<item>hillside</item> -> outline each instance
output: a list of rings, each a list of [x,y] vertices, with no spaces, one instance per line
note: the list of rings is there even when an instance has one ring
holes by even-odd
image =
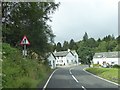
[[[17,49],[10,46],[9,44],[3,43],[2,48],[3,54],[2,71],[3,78],[2,82],[3,88],[36,88],[47,76],[50,73],[51,69],[46,65],[41,64],[43,63],[38,63],[37,60],[31,59],[27,59],[29,58],[24,59],[22,58],[21,51]]]

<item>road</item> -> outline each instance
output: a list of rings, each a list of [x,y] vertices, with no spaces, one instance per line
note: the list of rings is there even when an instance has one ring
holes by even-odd
[[[74,89],[72,88],[76,89],[74,88],[81,90],[119,90],[117,85],[111,83],[106,81],[93,76],[93,75],[90,74],[85,72],[83,69],[88,66],[77,66],[75,67],[70,67],[62,68],[58,68],[54,73],[46,85],[45,89],[46,87],[46,89],[53,88],[51,89],[59,88],[57,89],[62,88],[69,88],[70,90],[70,88]]]

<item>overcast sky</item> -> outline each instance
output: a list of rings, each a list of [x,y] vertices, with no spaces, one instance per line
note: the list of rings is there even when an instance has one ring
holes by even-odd
[[[66,41],[71,41],[69,40],[73,39],[76,41],[82,40],[82,38],[85,32],[87,32],[89,37],[92,37],[96,39],[105,37],[105,36],[110,34],[111,35],[113,34],[115,37],[118,36],[118,1],[120,1],[120,0],[59,0],[61,2],[60,6],[59,7],[52,16],[52,22],[48,23],[52,26],[53,33],[56,35],[55,40],[56,43],[59,42],[63,43],[66,39]],[[58,0],[57,0],[56,2],[58,2]]]

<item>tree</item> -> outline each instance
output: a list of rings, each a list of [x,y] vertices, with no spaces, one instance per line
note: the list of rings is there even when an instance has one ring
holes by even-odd
[[[58,42],[56,47],[56,51],[61,51],[62,49],[61,43],[59,42]]]
[[[101,42],[101,40],[102,39],[98,38],[97,42]]]
[[[107,51],[112,51],[110,52],[114,51],[115,47],[117,46],[117,42],[114,40],[110,40],[112,41],[107,42]]]
[[[118,44],[120,44],[120,34],[116,39]]]
[[[120,51],[120,46],[118,44],[114,49],[114,51]]]
[[[79,58],[81,59],[81,63],[86,64],[90,64],[92,59],[93,59],[94,52],[93,49],[89,48],[90,47],[80,46],[82,47],[78,48],[77,53],[78,51]]]
[[[83,37],[83,41],[85,41],[85,43],[88,39],[88,35],[85,31],[85,33]]]
[[[106,41],[107,42],[115,39],[113,35],[111,35],[113,36],[109,35],[105,37],[104,36],[103,41]]]
[[[69,49],[73,50],[77,50],[77,46],[73,39],[71,39],[69,45]]]
[[[86,42],[86,46],[91,48],[95,48],[97,45],[97,43],[94,38],[89,38]]]
[[[69,49],[69,45],[68,41],[64,41],[63,45],[62,50],[67,51],[65,50]]]
[[[107,52],[107,42],[105,41],[101,41],[103,42],[100,42],[99,46],[96,48],[96,52]]]
[[[50,22],[51,20],[49,15],[54,13],[57,8],[58,8],[59,4],[55,4],[54,2],[20,2],[2,2],[2,23],[3,31],[2,29],[3,38],[4,38],[3,42],[6,42],[14,46],[18,46],[23,36],[26,35],[29,39],[31,43],[30,48],[39,53],[43,55],[45,55],[44,53],[48,52],[49,50],[49,42],[53,42],[53,38],[56,36],[53,33],[51,28],[47,23],[48,19]]]
[[[116,39],[117,44],[115,48],[113,49],[116,51],[120,51],[120,34]]]

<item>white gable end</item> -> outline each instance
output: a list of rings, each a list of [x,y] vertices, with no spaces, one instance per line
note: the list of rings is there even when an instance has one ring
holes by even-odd
[[[51,53],[49,57],[48,58],[49,65],[50,65],[53,70],[56,66],[56,60],[52,53]]]

